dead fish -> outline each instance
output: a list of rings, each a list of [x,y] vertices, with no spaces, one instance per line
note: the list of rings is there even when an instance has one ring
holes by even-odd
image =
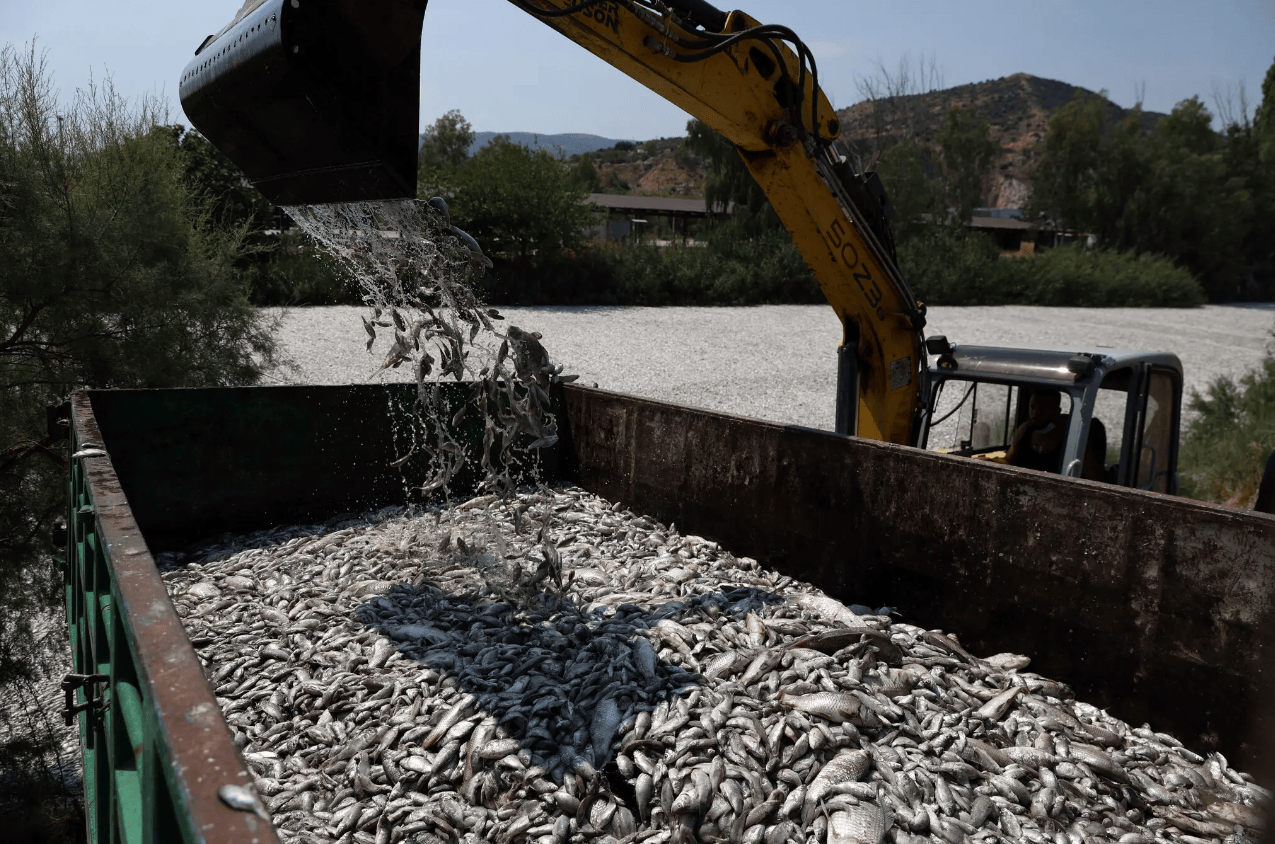
[[[620,723],[621,719],[619,710],[614,700],[608,697],[597,704],[591,721],[590,732],[595,761],[600,767],[610,757],[610,746],[616,730]]]
[[[842,750],[822,768],[807,788],[803,810],[803,825],[809,826],[818,811],[820,803],[832,787],[845,782],[860,780],[870,767],[870,756],[863,750]]]
[[[831,814],[828,818],[827,844],[880,844],[892,822],[882,808],[874,803],[862,803],[857,806]]]
[[[868,721],[862,713],[862,700],[851,693],[823,692],[796,696],[780,692],[779,703],[815,715],[837,723],[848,722],[857,723],[861,726],[868,726]]]
[[[1017,696],[1026,691],[1024,686],[1013,686],[994,697],[983,705],[974,713],[976,717],[987,721],[998,722],[1003,718]]]
[[[1011,671],[1020,670],[1029,666],[1031,662],[1029,657],[1017,654],[1009,653],[1001,653],[982,659],[986,664],[1003,671]]]

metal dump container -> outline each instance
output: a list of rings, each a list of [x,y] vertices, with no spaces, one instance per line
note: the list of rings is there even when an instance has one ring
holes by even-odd
[[[542,480],[568,482],[694,533],[847,600],[900,606],[911,623],[954,631],[974,651],[1028,653],[1039,672],[1071,684],[1080,696],[1135,724],[1147,720],[1198,749],[1219,749],[1270,784],[1272,695],[1268,642],[1275,642],[1275,517],[568,385],[554,393],[562,440],[542,454]],[[71,399],[72,450],[99,447],[106,453],[74,459],[70,472],[67,604],[75,673],[67,683],[84,745],[90,840],[240,842],[277,840],[266,819],[235,805],[235,788],[252,782],[157,571],[153,555],[219,536],[405,502],[406,481],[421,465],[389,466],[416,392],[413,385],[81,391]]]

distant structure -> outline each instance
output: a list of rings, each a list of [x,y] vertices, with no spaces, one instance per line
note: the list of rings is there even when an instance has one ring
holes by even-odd
[[[702,220],[729,215],[731,208],[722,213],[710,211],[704,199],[605,194],[595,193],[585,198],[585,203],[603,209],[606,214],[606,220],[586,230],[586,235],[592,239],[610,241],[626,244],[640,237],[644,226],[653,220],[663,218],[669,220],[672,235],[685,243],[688,237],[688,224],[693,220]]]
[[[1056,226],[1045,224],[1035,226],[1024,219],[1022,210],[1010,208],[975,208],[967,224],[968,228],[987,234],[996,242],[1003,256],[1030,257],[1040,249],[1082,242],[1092,246],[1094,242],[1093,236],[1085,233],[1058,230]]]

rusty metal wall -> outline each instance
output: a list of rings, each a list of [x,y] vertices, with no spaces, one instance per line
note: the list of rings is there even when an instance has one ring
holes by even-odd
[[[1016,651],[1033,657],[1032,670],[1070,683],[1082,697],[1130,721],[1172,731],[1198,750],[1219,748],[1241,765],[1256,762],[1255,743],[1275,726],[1275,713],[1258,708],[1263,642],[1275,644],[1275,517],[1005,467],[801,428],[772,424],[576,387],[565,392],[572,446],[582,486],[720,543],[856,603],[897,605],[909,622],[956,632],[977,653]]]
[[[108,455],[81,459],[88,497],[75,503],[88,505],[96,553],[82,561],[73,553],[67,563],[94,582],[72,577],[71,588],[91,586],[90,598],[102,612],[113,616],[109,624],[92,623],[94,613],[72,620],[74,669],[81,673],[104,672],[111,677],[102,696],[111,712],[81,712],[78,717],[94,763],[84,765],[89,830],[102,840],[278,843],[276,833],[264,817],[228,806],[218,795],[223,787],[241,788],[252,783],[164,584],[117,475],[118,460],[108,451],[126,438],[110,438],[97,424],[88,392],[72,396],[73,451],[88,443],[107,444]],[[123,704],[139,716],[137,724],[127,724],[128,717],[115,717]]]
[[[563,442],[545,457],[545,480],[574,479],[593,491],[707,537],[850,600],[899,606],[910,622],[953,631],[978,652],[1013,650],[1033,656],[1033,670],[1071,683],[1082,696],[1128,720],[1173,731],[1198,749],[1220,748],[1243,766],[1256,758],[1252,739],[1275,725],[1275,712],[1257,709],[1263,642],[1275,642],[1275,518],[1182,500],[650,401],[569,385],[563,392]],[[387,466],[400,453],[394,419],[413,395],[409,385],[93,392],[91,404],[134,516],[151,550],[177,547],[226,531],[240,531],[403,501],[413,464],[402,473]]]

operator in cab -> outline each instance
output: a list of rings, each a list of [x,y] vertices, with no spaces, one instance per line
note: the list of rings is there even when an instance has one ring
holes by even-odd
[[[1013,437],[1006,461],[1010,465],[1058,474],[1061,473],[1069,420],[1061,412],[1062,395],[1059,390],[1051,388],[1036,388],[1030,396],[1028,406],[1028,420],[1018,427]],[[1100,480],[1100,458],[1095,457],[1094,430],[1086,446],[1081,477],[1092,480]],[[1100,427],[1101,423],[1094,418],[1090,426]]]
[[[1055,389],[1037,388],[1030,395],[1028,407],[1028,420],[1019,426],[1014,434],[1006,462],[1010,465],[1053,473],[1060,473],[1067,430],[1061,419],[1061,392]]]

